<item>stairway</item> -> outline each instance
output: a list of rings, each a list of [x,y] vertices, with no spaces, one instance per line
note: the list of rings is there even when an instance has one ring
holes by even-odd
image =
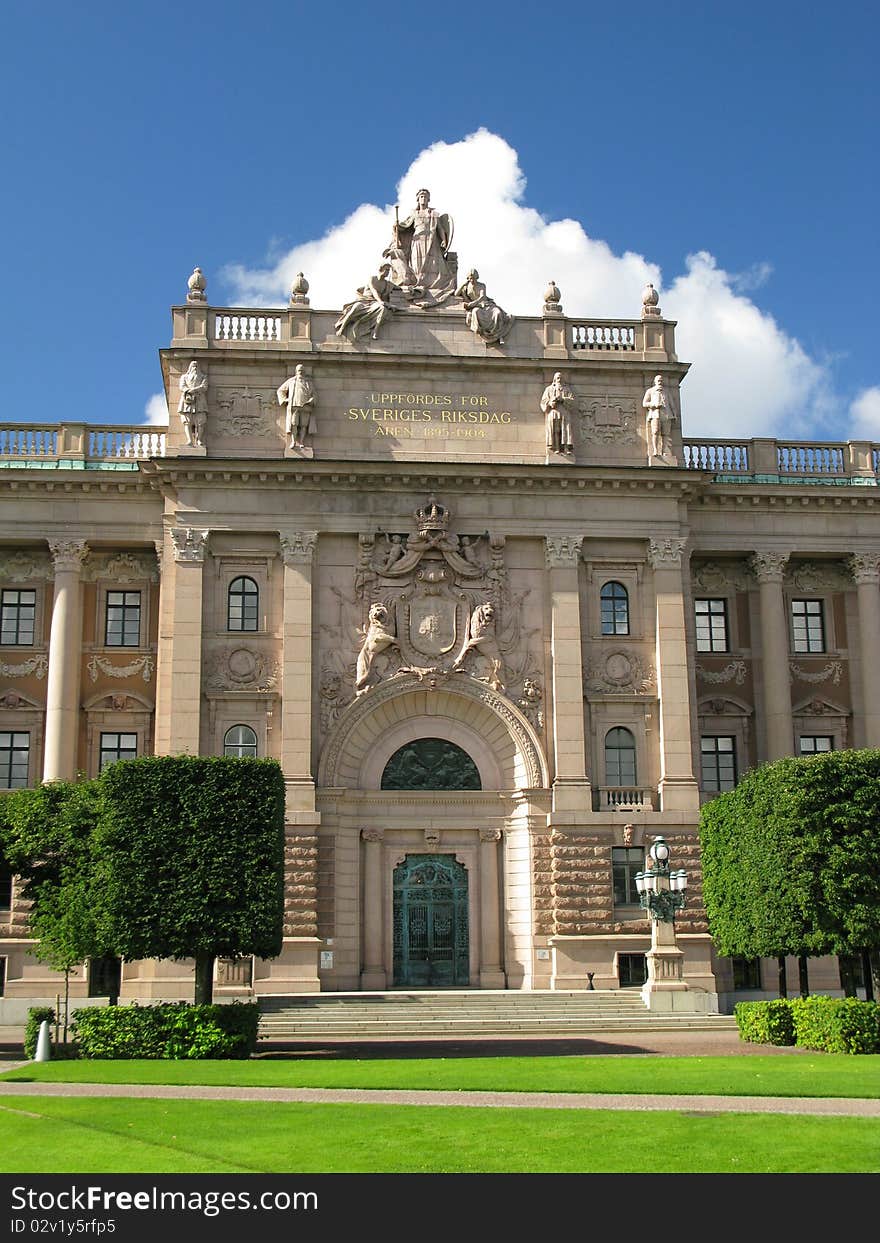
[[[694,1031],[737,1030],[733,1016],[650,1014],[637,990],[558,992],[476,991],[447,991],[437,992],[330,993],[289,996],[266,996],[258,998],[261,1012],[259,1036],[263,1041],[524,1038],[588,1038],[601,1032]]]

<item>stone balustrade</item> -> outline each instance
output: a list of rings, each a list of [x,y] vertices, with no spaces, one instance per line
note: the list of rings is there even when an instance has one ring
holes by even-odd
[[[653,810],[656,792],[646,787],[610,787],[602,786],[597,788],[598,798],[598,811],[624,811]]]
[[[166,456],[166,429],[162,427],[69,423],[38,425],[2,423],[0,427],[0,461],[5,464],[41,460],[54,464],[87,462],[122,463]]]
[[[712,472],[721,482],[806,482],[876,486],[880,471],[880,447],[861,441],[837,442],[806,442],[780,441],[770,438],[757,438],[752,440],[700,439],[686,438],[683,444],[683,464],[687,469]]]

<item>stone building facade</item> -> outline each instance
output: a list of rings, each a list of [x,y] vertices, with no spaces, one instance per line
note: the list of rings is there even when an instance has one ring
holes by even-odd
[[[208,303],[203,276],[194,272],[161,361],[170,412],[168,428],[5,424],[0,432],[0,787],[98,773],[102,764],[140,754],[253,754],[278,758],[287,784],[287,891],[284,950],[277,960],[218,964],[217,997],[413,988],[612,989],[640,984],[652,935],[632,889],[647,846],[661,834],[690,881],[676,928],[688,1006],[709,1010],[776,990],[776,963],[735,964],[714,954],[700,898],[699,805],[765,759],[880,742],[880,543],[877,445],[682,438],[687,367],[649,286],[638,319],[569,319],[552,281],[534,317],[513,320],[472,280],[449,294],[445,276],[410,269],[425,256],[401,249],[343,313],[313,309],[301,276],[285,309],[221,309]],[[59,980],[29,953],[27,913],[6,874],[0,885],[0,941],[6,1022],[36,998],[54,998]],[[192,996],[191,962],[122,963],[121,999]],[[72,981],[75,996],[101,995],[104,964],[88,964]],[[842,987],[836,961],[811,961],[811,983],[832,992]]]

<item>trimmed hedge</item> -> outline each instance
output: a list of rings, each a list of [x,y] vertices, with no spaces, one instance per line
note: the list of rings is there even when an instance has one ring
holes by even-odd
[[[743,1041],[781,1045],[791,1045],[829,1053],[864,1054],[880,1053],[880,1006],[876,1002],[850,998],[837,999],[812,995],[805,998],[736,1003],[735,1014],[740,1034]]]
[[[742,1002],[736,1003],[734,1011],[741,1039],[748,1042],[787,1046],[796,1044],[793,1018],[787,1000],[777,999],[768,1001]]]
[[[256,1003],[233,1003],[226,1005],[194,1005],[184,1002],[140,1006],[136,1002],[125,1006],[93,1007],[74,1011],[71,1029],[80,1057],[97,1059],[246,1059],[256,1049],[259,1008]]]
[[[29,1007],[26,1023],[24,1041],[24,1049],[25,1057],[32,1061],[35,1057],[40,1028],[43,1021],[47,1021],[53,1026],[55,1022],[55,1010],[52,1006]]]

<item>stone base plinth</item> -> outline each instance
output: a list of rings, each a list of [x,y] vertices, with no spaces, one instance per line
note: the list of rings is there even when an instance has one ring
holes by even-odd
[[[381,992],[387,990],[387,973],[381,969],[371,969],[362,971],[360,978],[360,990],[366,992]]]
[[[503,990],[507,988],[507,983],[505,973],[499,968],[480,969],[479,982],[480,989],[488,989]]]
[[[280,995],[317,992],[321,991],[318,973],[319,953],[322,942],[317,937],[285,938],[281,954],[272,960],[255,960],[254,969],[253,991],[256,996],[273,994]]]

